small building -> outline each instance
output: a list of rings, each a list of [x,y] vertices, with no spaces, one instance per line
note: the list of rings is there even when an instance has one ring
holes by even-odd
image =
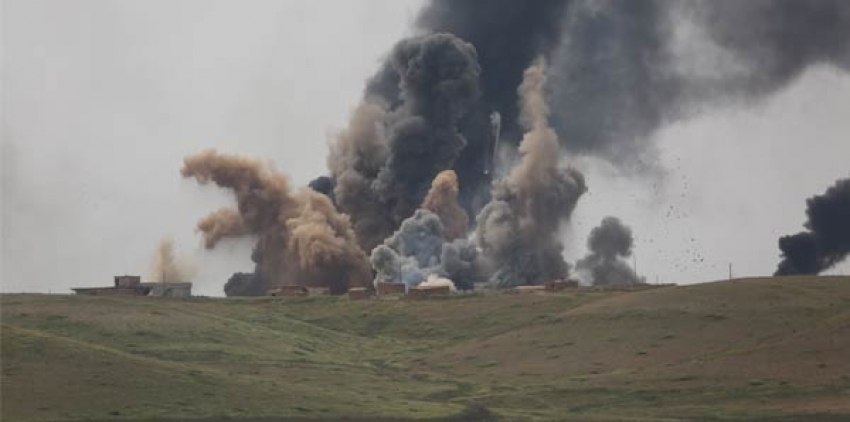
[[[406,284],[402,283],[378,282],[377,281],[376,286],[377,296],[400,295],[402,296],[406,294],[407,288]]]
[[[355,288],[350,288],[348,291],[348,296],[350,300],[367,300],[371,298],[372,294],[370,290],[366,288],[360,287]]]
[[[308,291],[308,296],[329,296],[330,294],[330,289],[326,287],[307,287]]]
[[[79,295],[102,296],[143,296],[148,293],[146,289],[140,288],[129,288],[107,287],[92,287],[90,288],[71,288],[75,293]]]
[[[76,294],[98,296],[152,296],[167,297],[186,298],[191,297],[191,291],[192,283],[184,282],[173,282],[161,283],[157,282],[141,283],[141,276],[124,275],[120,276],[114,276],[114,285],[106,287],[78,288],[71,288]]]
[[[141,276],[122,275],[124,276],[114,276],[114,288],[135,288],[141,284]]]
[[[268,295],[273,296],[296,297],[303,297],[309,295],[309,291],[307,287],[301,286],[279,286],[268,291]]]
[[[555,292],[564,290],[569,289],[578,289],[579,285],[578,281],[574,280],[551,280],[544,283],[545,290],[548,292]]]
[[[186,298],[191,297],[191,293],[192,283],[188,282],[158,282],[154,283],[141,283],[141,287],[149,289],[147,294],[150,296],[163,297]]]
[[[149,288],[142,286],[140,276],[123,275],[121,276],[114,276],[114,286],[82,288],[71,288],[77,295],[106,296],[141,296],[149,294]]]
[[[451,294],[451,287],[447,285],[442,286],[416,286],[408,288],[407,297],[412,300],[417,300],[426,299],[435,296],[446,296]]]
[[[507,292],[509,293],[518,294],[541,293],[546,291],[546,286],[542,285],[525,285],[523,286],[517,286]]]

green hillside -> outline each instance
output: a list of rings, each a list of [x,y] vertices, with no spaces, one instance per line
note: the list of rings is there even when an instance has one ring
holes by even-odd
[[[270,420],[377,420],[419,419],[454,420],[850,420],[850,277],[749,279],[633,292],[591,292],[538,295],[471,294],[416,302],[390,300],[355,302],[336,297],[178,300],[143,297],[95,297],[48,295],[2,295],[2,399],[0,413],[3,421],[207,419]]]

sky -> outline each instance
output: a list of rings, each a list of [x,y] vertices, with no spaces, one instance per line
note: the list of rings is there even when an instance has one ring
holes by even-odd
[[[147,274],[158,241],[166,235],[174,238],[179,254],[195,268],[194,294],[222,295],[222,285],[234,271],[251,271],[250,239],[226,243],[214,251],[204,251],[194,223],[202,216],[233,201],[229,193],[180,178],[181,158],[209,147],[268,160],[300,186],[326,171],[327,142],[345,125],[366,81],[395,42],[408,34],[421,2],[392,0],[344,1],[74,1],[6,0],[2,7],[2,141],[0,173],[2,177],[0,291],[69,293],[69,287],[108,285],[115,274]],[[801,230],[807,197],[824,192],[836,179],[850,175],[850,76],[826,66],[812,67],[786,88],[760,103],[710,110],[664,128],[653,136],[661,156],[659,173],[652,175],[625,174],[594,158],[569,157],[587,176],[591,192],[580,200],[572,223],[563,230],[568,262],[584,255],[586,234],[607,215],[618,215],[635,230],[637,271],[649,281],[691,283],[726,278],[730,262],[735,276],[769,275],[778,263],[777,237]],[[850,274],[850,264],[844,263],[832,272]]]

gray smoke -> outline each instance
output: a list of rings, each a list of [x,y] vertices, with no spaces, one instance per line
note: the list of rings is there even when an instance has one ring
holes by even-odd
[[[544,93],[545,77],[545,60],[540,59],[525,71],[523,81],[518,90],[520,99],[520,122],[526,132],[519,147],[520,161],[504,179],[494,182],[491,202],[484,206],[477,218],[476,239],[493,270],[491,281],[497,287],[541,284],[547,280],[565,278],[570,270],[562,255],[563,247],[559,235],[560,226],[569,219],[578,200],[587,190],[583,175],[576,170],[562,165],[557,136],[548,123],[549,110]]]
[[[822,195],[817,195],[807,200],[807,220],[804,225],[807,230],[793,235],[785,236],[779,239],[779,246],[783,256],[775,275],[817,274],[828,269],[842,261],[850,254],[850,178],[839,180]]]
[[[577,262],[576,268],[585,280],[597,286],[631,285],[643,282],[629,265],[625,259],[632,255],[633,237],[631,229],[620,221],[617,217],[610,216],[604,218],[599,226],[592,229],[587,242],[589,252],[587,256]]]
[[[467,142],[457,127],[479,96],[478,78],[480,71],[475,50],[471,45],[450,34],[434,34],[402,40],[397,44],[387,59],[383,72],[394,76],[398,92],[397,98],[389,101],[369,92],[353,115],[348,129],[340,135],[331,149],[328,162],[335,183],[334,194],[338,208],[352,217],[362,249],[369,251],[386,237],[419,207],[435,175],[452,167]]]
[[[482,93],[481,100],[462,122],[462,131],[469,142],[457,161],[455,169],[459,177],[461,188],[460,202],[474,216],[489,199],[493,161],[492,148],[495,140],[491,128],[491,114],[498,112],[503,123],[501,129],[502,136],[515,146],[523,133],[518,123],[518,99],[516,92],[525,70],[537,56],[546,54],[556,46],[560,37],[562,20],[568,2],[561,0],[467,0],[463,1],[445,0],[429,1],[416,20],[416,28],[427,33],[444,32],[455,34],[475,46],[482,70],[480,84]],[[382,92],[394,99],[394,91]]]
[[[564,146],[571,151],[601,156],[628,168],[640,168],[655,157],[649,137],[664,125],[718,105],[756,102],[784,88],[811,65],[828,64],[850,71],[850,2],[843,0],[700,0],[685,2],[670,0],[495,0],[431,0],[421,12],[416,26],[425,32],[450,31],[475,45],[482,68],[482,117],[465,122],[464,130],[471,144],[458,161],[467,168],[458,168],[464,204],[485,184],[488,176],[481,171],[480,159],[490,141],[484,116],[494,109],[504,115],[506,141],[517,142],[515,87],[533,58],[541,54],[550,59],[551,73],[548,90],[555,111],[551,119]],[[393,90],[374,90],[392,99]],[[386,81],[372,86],[392,86]]]
[[[377,273],[375,282],[401,282],[413,287],[426,281],[431,275],[451,279],[459,289],[471,289],[478,278],[479,270],[477,247],[463,239],[456,239],[451,242],[446,242],[443,236],[444,227],[437,215],[425,209],[418,209],[413,216],[405,220],[397,231],[372,251],[371,259],[372,265]]]

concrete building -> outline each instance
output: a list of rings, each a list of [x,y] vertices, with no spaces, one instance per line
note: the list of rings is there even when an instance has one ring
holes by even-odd
[[[191,291],[192,283],[184,282],[150,283],[141,283],[141,276],[123,275],[114,277],[114,285],[109,287],[71,288],[77,294],[99,296],[144,296],[148,295],[152,296],[167,297],[186,298],[191,297]]]
[[[564,290],[569,289],[577,289],[579,286],[579,282],[575,280],[551,280],[544,283],[545,290],[548,292],[555,292]]]
[[[406,294],[406,285],[402,283],[376,282],[376,291],[378,296],[396,295],[400,295],[402,296]]]
[[[329,296],[330,294],[330,289],[326,287],[308,287],[308,295],[311,296]]]
[[[519,294],[538,293],[542,293],[546,291],[546,287],[542,285],[526,285],[524,286],[517,286],[512,289],[505,291],[506,293]]]
[[[268,295],[272,296],[287,297],[303,297],[309,295],[309,291],[307,287],[301,286],[279,286],[268,291]]]
[[[166,282],[162,283],[142,283],[141,286],[148,289],[148,296],[164,297],[187,298],[191,297],[191,293],[192,283],[186,282]]]
[[[122,275],[124,276],[114,276],[114,288],[137,288],[141,283],[141,276]]]
[[[446,296],[451,294],[451,288],[448,286],[415,286],[409,288],[407,294],[407,298],[414,300],[419,300],[424,299],[435,296]]]
[[[350,300],[366,300],[372,298],[372,292],[366,288],[360,287],[358,288],[353,288],[349,289],[348,294]]]
[[[119,288],[109,286],[111,287],[72,288],[71,288],[76,294],[80,295],[103,296],[143,296],[148,293],[142,288]]]

